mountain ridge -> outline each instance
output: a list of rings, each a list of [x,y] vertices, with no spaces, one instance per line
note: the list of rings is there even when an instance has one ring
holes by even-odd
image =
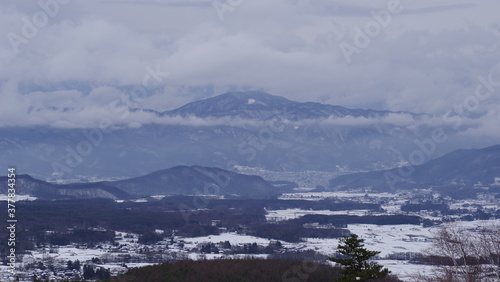
[[[75,179],[82,175],[93,177],[131,177],[182,164],[196,164],[209,167],[222,167],[227,168],[229,164],[260,168],[273,171],[327,171],[338,170],[363,171],[394,167],[400,160],[400,154],[406,155],[415,149],[414,140],[431,135],[433,129],[432,120],[419,123],[420,114],[411,113],[399,116],[397,112],[355,109],[310,102],[297,102],[262,92],[230,92],[207,99],[189,103],[178,109],[154,114],[172,118],[158,119],[158,123],[149,123],[149,119],[139,126],[128,126],[117,123],[102,130],[98,128],[83,129],[73,128],[31,127],[0,128],[0,150],[4,155],[0,162],[6,168],[13,159],[23,171],[42,179]],[[432,157],[439,156],[464,146],[462,141],[455,142],[452,133],[446,147],[437,148]],[[78,155],[78,148],[89,148],[88,153]],[[249,122],[241,119],[254,119]],[[461,130],[454,130],[458,135]]]
[[[455,150],[440,157],[415,166],[406,166],[398,168],[342,175],[330,180],[329,188],[335,188],[346,187],[354,189],[366,187],[371,187],[378,190],[398,189],[429,188],[435,186],[460,185],[465,186],[472,186],[480,182],[484,185],[490,185],[496,183],[496,178],[500,177],[500,145],[495,145],[479,149],[461,149]]]
[[[177,166],[170,168],[153,172],[149,174],[124,180],[109,182],[112,185],[132,194],[146,194],[150,195],[159,194],[164,194],[166,190],[171,193],[185,195],[210,195],[214,194],[221,195],[237,195],[247,197],[274,197],[279,195],[278,189],[260,177],[251,175],[244,175],[214,167],[206,167],[194,165],[192,166]]]
[[[337,105],[324,104],[316,102],[298,102],[279,96],[260,91],[236,91],[232,92],[227,92],[213,97],[188,103],[178,108],[161,112],[145,109],[132,109],[135,111],[141,111],[153,113],[162,117],[169,116],[173,117],[177,116],[184,117],[194,116],[202,118],[207,118],[236,117],[244,119],[251,119],[268,120],[276,117],[280,117],[294,121],[310,119],[325,119],[331,117],[347,117],[345,116],[372,118],[385,116],[391,113],[404,114],[408,114],[414,117],[422,116],[427,114],[398,111],[363,109],[356,108],[354,109],[344,107]]]
[[[241,174],[213,167],[195,166],[177,166],[153,172],[145,175],[117,181],[107,181],[84,183],[55,184],[34,178],[27,174],[17,175],[16,189],[18,194],[25,194],[43,199],[84,198],[107,198],[124,200],[155,195],[200,195],[235,196],[247,198],[273,198],[280,195],[279,189],[258,176]],[[6,194],[8,187],[8,178],[4,176],[0,178],[0,193]]]

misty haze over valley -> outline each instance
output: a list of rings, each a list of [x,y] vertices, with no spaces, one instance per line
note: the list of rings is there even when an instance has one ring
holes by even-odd
[[[23,2],[8,0],[0,2],[0,163],[0,281],[376,281],[500,281],[500,78],[500,27],[497,1],[337,0],[333,1],[161,0],[46,0]]]

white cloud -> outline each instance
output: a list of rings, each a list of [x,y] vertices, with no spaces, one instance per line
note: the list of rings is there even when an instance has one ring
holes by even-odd
[[[359,54],[353,54],[351,64],[347,63],[339,47],[341,41],[352,43],[357,28],[361,28],[374,19],[371,12],[386,9],[388,0],[328,1],[284,1],[245,0],[224,14],[224,22],[219,19],[211,1],[124,1],[74,0],[61,6],[57,14],[15,53],[7,36],[13,32],[22,35],[23,17],[31,20],[35,13],[42,11],[38,3],[7,0],[0,3],[0,45],[1,123],[15,125],[49,124],[63,126],[76,126],[95,123],[99,118],[109,115],[104,106],[121,95],[124,88],[141,85],[148,72],[145,68],[158,66],[170,75],[146,93],[147,97],[138,106],[163,111],[203,97],[218,94],[226,89],[262,89],[294,100],[324,102],[348,107],[385,109],[432,113],[438,116],[460,104],[473,93],[478,84],[478,76],[491,76],[500,82],[500,34],[497,22],[498,1],[410,1],[401,0],[402,12],[392,16],[391,21]],[[481,104],[477,112],[486,112],[500,105],[499,90],[488,101]],[[494,129],[495,119],[486,117],[479,120],[485,123],[476,133],[486,134]],[[386,117],[385,122],[404,125],[413,121],[406,116]],[[348,118],[331,122],[347,124],[371,124],[373,120]],[[126,122],[157,122],[141,114],[130,114],[135,118]],[[204,87],[214,87],[213,92],[190,91]]]

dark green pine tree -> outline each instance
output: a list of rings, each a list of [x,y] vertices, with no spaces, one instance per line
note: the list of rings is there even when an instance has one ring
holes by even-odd
[[[364,239],[360,239],[356,234],[352,234],[349,236],[345,236],[341,238],[338,247],[338,253],[340,254],[340,258],[328,258],[332,261],[343,265],[342,274],[335,280],[344,282],[355,281],[367,281],[370,279],[384,278],[390,271],[386,268],[373,262],[368,261],[381,252],[370,251],[364,248]]]

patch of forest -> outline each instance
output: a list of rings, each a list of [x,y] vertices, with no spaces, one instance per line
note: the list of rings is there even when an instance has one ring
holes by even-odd
[[[229,281],[240,282],[259,281],[263,282],[288,281],[333,281],[334,278],[340,275],[341,269],[324,264],[305,261],[271,259],[267,260],[255,259],[220,259],[216,260],[206,260],[194,261],[188,260],[165,263],[158,265],[142,267],[129,270],[127,273],[105,281],[141,281],[190,282]],[[400,280],[393,276],[389,276],[382,279],[373,281],[395,282]]]
[[[144,202],[127,202],[119,203],[109,199],[67,200],[50,201],[46,200],[27,201],[17,202],[16,209],[18,230],[22,230],[17,236],[19,253],[32,249],[37,245],[67,245],[71,243],[85,244],[91,246],[104,242],[114,243],[113,230],[139,234],[141,242],[148,244],[154,243],[175,232],[178,236],[193,237],[219,234],[221,230],[292,242],[297,242],[307,237],[326,238],[337,238],[350,233],[346,230],[338,228],[350,223],[401,224],[417,224],[420,218],[408,216],[335,216],[307,215],[301,218],[274,223],[266,221],[266,209],[287,209],[294,208],[320,210],[343,210],[366,209],[375,211],[381,208],[378,204],[343,202],[333,199],[318,201],[290,200],[251,200],[203,198],[204,208],[194,208],[201,197],[178,196]],[[310,228],[304,224],[312,222],[323,224],[332,224],[332,228]],[[6,215],[1,214],[0,228],[6,228]],[[163,230],[165,235],[154,235],[154,230]],[[7,233],[1,233],[0,240],[6,240]],[[1,246],[0,252],[6,252],[6,246]],[[1,202],[0,207],[5,209],[6,202]]]

